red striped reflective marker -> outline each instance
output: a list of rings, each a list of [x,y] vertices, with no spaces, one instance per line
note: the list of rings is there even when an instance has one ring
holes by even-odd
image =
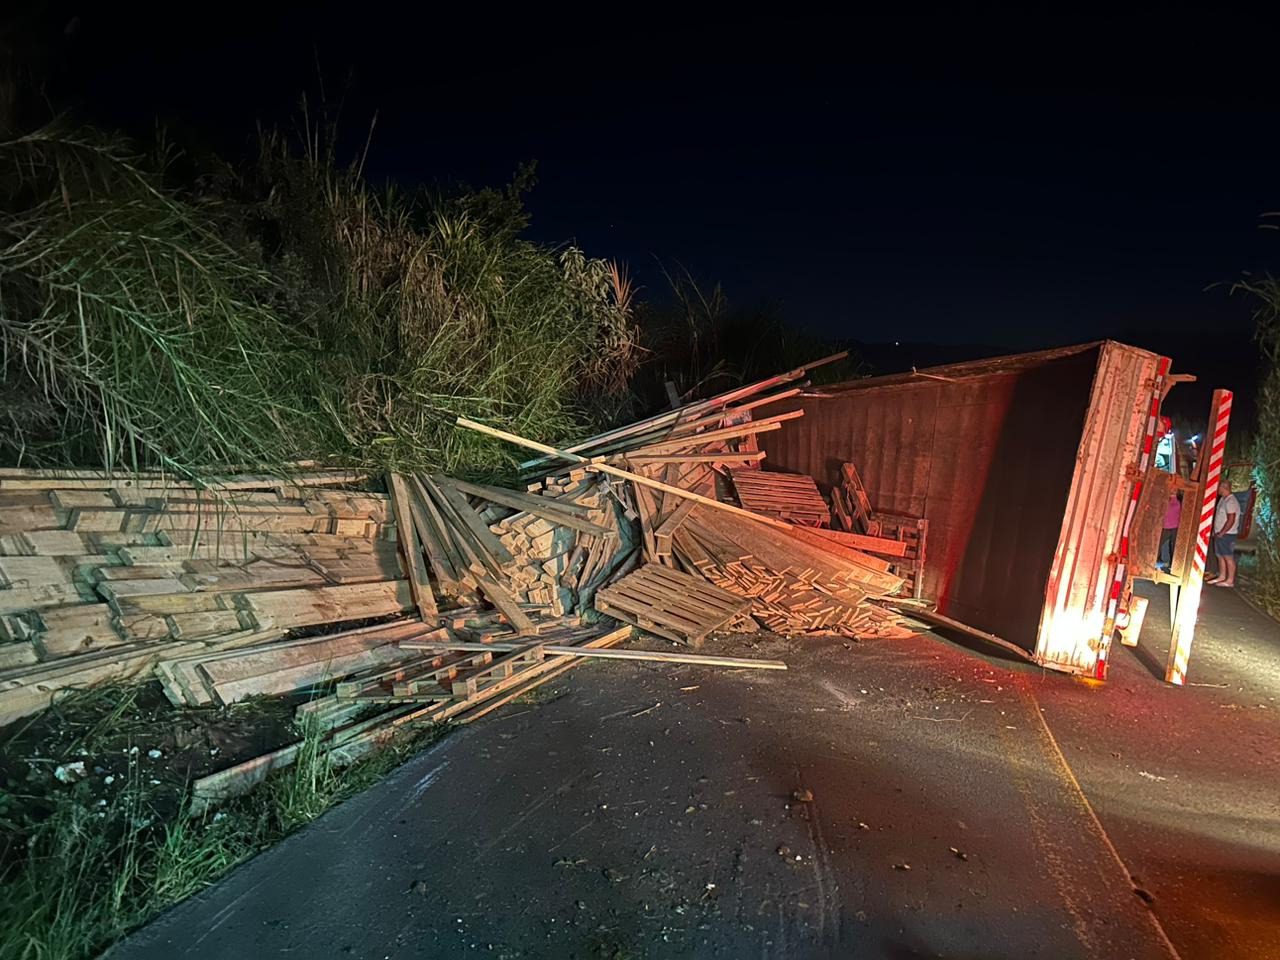
[[[1233,396],[1230,391],[1219,390],[1214,393],[1211,414],[1213,445],[1208,459],[1203,466],[1202,502],[1195,548],[1190,569],[1179,593],[1174,632],[1166,667],[1165,681],[1177,685],[1182,685],[1185,681],[1203,586],[1203,579],[1214,515],[1216,511],[1217,490],[1220,480]]]

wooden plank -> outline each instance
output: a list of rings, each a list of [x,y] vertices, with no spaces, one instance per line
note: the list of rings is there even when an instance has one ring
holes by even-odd
[[[560,522],[559,518],[566,515],[585,520],[590,517],[590,509],[573,503],[494,486],[472,483],[454,478],[448,478],[449,482],[461,492],[502,505],[521,512],[529,512],[556,522]]]
[[[320,623],[332,623],[401,612],[413,606],[412,593],[406,580],[371,583],[238,594],[236,598],[239,608],[251,612],[260,629],[282,629]]]
[[[246,629],[247,625],[242,620],[241,612],[234,610],[213,611],[166,615],[166,619],[173,637],[183,639],[207,639],[236,633]]]
[[[27,553],[38,556],[77,556],[95,552],[85,537],[73,531],[67,530],[46,530],[40,531],[31,530],[22,532],[20,536],[27,548]]]
[[[434,571],[443,591],[449,595],[457,595],[461,575],[442,539],[443,533],[436,526],[423,500],[430,501],[417,490],[406,485],[406,495],[408,499],[408,506],[419,540],[424,548],[430,567]]]
[[[434,499],[421,478],[416,475],[412,478],[417,495],[416,502],[421,505],[428,528],[440,552],[448,558],[449,565],[455,574],[454,581],[474,586],[474,577],[469,574],[471,558],[462,551],[449,525],[441,513]],[[472,571],[478,575],[482,570]]]
[[[811,528],[796,526],[788,532],[794,539],[801,540],[810,547],[825,551],[848,563],[852,564],[874,573],[886,574],[890,566],[889,562],[822,536],[819,532]]]
[[[13,613],[47,607],[80,602],[82,599],[78,591],[70,584],[45,584],[34,587],[11,588],[0,590],[0,613]]]
[[[682,499],[678,504],[663,521],[654,533],[655,547],[655,553],[660,557],[670,556],[674,534],[697,506],[696,501]]]
[[[423,478],[431,492],[439,494],[447,516],[460,521],[465,531],[479,547],[499,564],[504,565],[514,563],[514,557],[480,518],[475,510],[458,490],[451,486],[447,478],[440,475]]]
[[[102,581],[97,586],[98,592],[108,601],[114,603],[140,596],[147,596],[191,593],[191,589],[180,580],[173,578],[148,578],[148,579],[114,581]]]
[[[501,612],[504,617],[521,636],[536,632],[534,625],[521,609],[519,605],[507,590],[496,581],[488,578],[480,578],[478,587],[488,600]]]
[[[138,643],[53,661],[36,670],[26,666],[0,672],[0,726],[47,708],[61,691],[68,688],[82,688],[107,681],[131,678],[149,669],[161,653],[173,649],[191,649],[192,645],[175,645],[159,643]]]
[[[22,534],[30,531],[59,529],[66,525],[68,511],[59,511],[51,504],[33,504],[18,506],[0,506],[0,535]]]
[[[747,436],[782,429],[778,417],[766,420],[754,421],[741,425],[664,441],[637,448],[629,452],[640,456],[670,453],[709,443],[741,438]],[[796,410],[792,414],[803,416],[803,410]],[[790,413],[779,418],[795,419]]]
[[[825,529],[809,528],[808,533],[834,543],[860,551],[894,557],[906,557],[909,545],[904,541]]]
[[[30,641],[0,642],[0,670],[3,670],[33,665],[40,661],[35,645]]]
[[[393,508],[397,523],[397,537],[401,553],[405,560],[415,604],[421,619],[425,622],[433,621],[438,611],[423,554],[423,547],[419,539],[409,505],[410,500],[408,490],[400,474],[390,473],[389,478]]]
[[[612,650],[549,644],[543,648],[548,657],[571,656],[586,658],[664,662],[753,669],[787,670],[785,662],[774,660],[716,656],[669,651],[639,650],[630,649]],[[440,649],[469,651],[492,650],[513,650],[522,645],[515,642],[496,641],[489,643],[455,641],[444,643],[410,641],[401,641],[401,647],[405,649]]]
[[[218,700],[226,706],[254,696],[278,695],[322,684],[375,664],[391,662],[403,655],[395,644],[389,643],[366,649],[340,654],[331,653],[316,659],[280,666],[267,672],[250,676],[240,675],[221,677],[230,669],[226,662],[200,664],[199,670],[206,673]]]
[[[638,486],[633,489],[636,511],[639,517],[639,521],[645,560],[656,560],[656,544],[654,535],[656,506],[648,488]]]
[[[42,659],[55,659],[124,644],[126,640],[113,626],[113,613],[109,607],[100,603],[84,603],[42,609],[35,617],[38,621],[32,639],[41,652]]]
[[[234,594],[223,594],[204,592],[179,593],[133,596],[111,601],[111,608],[121,616],[145,614],[162,616],[167,614],[201,612],[224,609],[231,609],[234,605]]]
[[[32,557],[0,557],[0,585],[7,588],[37,588],[46,584],[64,585],[71,583],[72,578],[69,570],[64,569],[57,559],[52,557],[30,556]]]
[[[700,415],[703,411],[719,406],[723,407],[747,397],[754,396],[780,385],[801,379],[810,370],[848,357],[848,351],[842,351],[797,368],[741,387],[735,388],[708,399],[690,404],[673,411],[663,413],[596,435],[568,448],[567,452],[577,454],[612,440],[645,432],[661,426]],[[564,458],[558,453],[519,464],[520,470],[528,470],[543,465],[552,457]]]
[[[50,491],[49,497],[54,506],[61,509],[69,510],[81,508],[116,508],[118,504],[109,491],[103,490],[93,491],[60,489]]]
[[[757,463],[766,458],[765,451],[743,452],[726,451],[722,453],[688,454],[665,454],[651,455],[628,453],[617,454],[617,459],[636,465],[655,463],[694,464],[708,464],[744,462]]]

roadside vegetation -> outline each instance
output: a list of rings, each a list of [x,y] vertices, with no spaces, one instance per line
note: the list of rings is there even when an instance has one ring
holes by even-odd
[[[1246,587],[1250,595],[1273,616],[1280,618],[1280,470],[1280,279],[1268,276],[1238,282],[1234,291],[1253,298],[1257,340],[1264,364],[1257,406],[1257,424],[1252,446],[1253,478],[1257,491],[1254,521],[1258,528],[1256,537],[1257,551],[1254,559],[1247,567]]]
[[[491,418],[525,434],[558,438],[577,436],[618,411],[639,358],[628,288],[619,269],[570,246],[552,250],[520,238],[526,222],[520,197],[532,180],[527,171],[507,191],[407,195],[366,183],[360,162],[342,166],[314,126],[301,137],[264,134],[253,163],[238,167],[207,160],[198,167],[163,146],[146,156],[121,138],[55,124],[0,146],[0,462],[25,465],[101,465],[114,469],[162,468],[193,477],[230,463],[270,469],[301,459],[408,468],[501,470],[509,453],[450,428],[458,413]]]
[[[446,726],[431,726],[399,735],[387,747],[345,767],[337,767],[322,748],[319,730],[300,730],[304,745],[295,764],[274,774],[251,794],[204,813],[193,813],[187,802],[189,751],[176,751],[171,740],[154,751],[156,726],[199,729],[216,718],[198,716],[212,711],[181,711],[160,717],[138,697],[147,688],[110,686],[79,692],[59,702],[54,715],[27,724],[14,725],[0,741],[8,784],[0,802],[0,960],[53,960],[88,957],[169,907],[210,885],[225,873],[366,787],[447,732]],[[256,735],[292,740],[296,735],[252,703],[230,708],[232,722]]]

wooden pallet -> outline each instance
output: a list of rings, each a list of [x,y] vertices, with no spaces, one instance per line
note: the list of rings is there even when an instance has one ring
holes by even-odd
[[[871,536],[880,536],[881,529],[871,505],[868,495],[854,463],[845,462],[841,469],[841,484],[832,488],[832,509],[841,527],[846,531]]]
[[[632,573],[595,593],[595,605],[599,611],[667,639],[696,646],[710,633],[727,625],[741,616],[750,608],[751,602],[708,583],[705,579],[654,564],[645,564]]]
[[[830,525],[830,512],[813,478],[800,474],[791,474],[745,468],[730,470],[735,491],[742,507],[756,513],[805,526],[826,527]]]
[[[923,586],[922,578],[926,555],[928,521],[924,519],[878,513],[876,516],[881,539],[895,543],[895,553],[900,550],[900,555],[894,555],[887,551],[880,554],[890,561],[892,571],[904,579],[904,585],[899,595],[921,599]]]

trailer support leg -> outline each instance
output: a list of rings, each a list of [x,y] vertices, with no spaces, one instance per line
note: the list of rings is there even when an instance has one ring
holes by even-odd
[[[1166,682],[1180,686],[1185,682],[1203,585],[1203,579],[1216,506],[1217,490],[1221,475],[1232,402],[1232,392],[1218,389],[1213,396],[1210,420],[1211,429],[1197,468],[1198,475],[1197,496],[1183,507],[1198,505],[1199,512],[1196,537],[1178,597],[1177,608],[1165,676]]]

